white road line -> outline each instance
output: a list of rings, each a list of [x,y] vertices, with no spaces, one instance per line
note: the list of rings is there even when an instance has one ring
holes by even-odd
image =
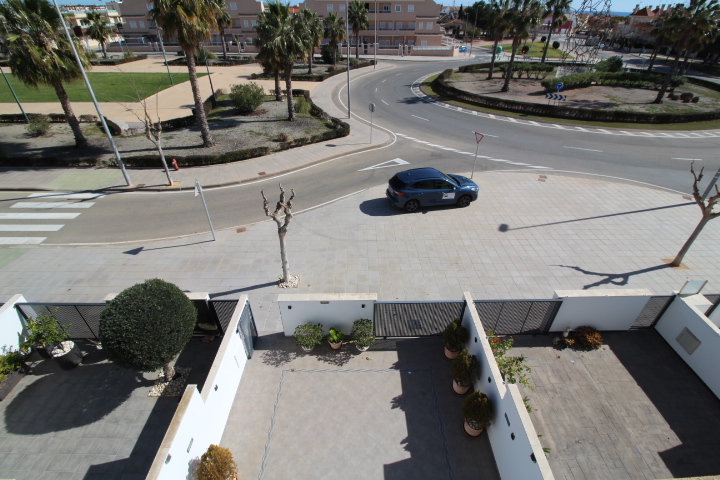
[[[692,161],[702,161],[702,159],[696,158],[695,159],[691,158],[671,158],[675,160]]]
[[[564,146],[564,148],[581,150],[588,151],[599,152],[603,153],[602,152],[601,150],[590,149],[575,147]]]
[[[11,245],[15,244],[20,245],[39,244],[44,241],[48,237],[0,237],[0,245]]]
[[[412,114],[410,115],[414,117],[425,121],[429,121],[429,120],[422,117],[421,117],[414,115],[413,116]]]
[[[387,105],[390,105],[388,103],[383,100],[381,100],[382,102],[383,103]]]
[[[541,166],[531,166],[533,165],[529,166],[528,168],[541,169],[546,169],[551,167]]]
[[[0,224],[0,231],[57,231],[61,229],[64,225],[51,224],[37,225],[13,224]]]
[[[499,136],[487,134],[484,134],[484,136],[494,137],[495,138],[499,138]]]
[[[103,194],[77,193],[60,193],[47,192],[43,193],[34,193],[28,196],[28,198],[38,198],[57,199],[61,200],[72,199],[94,199],[101,198],[107,195]]]
[[[0,213],[0,220],[62,220],[73,219],[80,215],[80,212],[76,213]]]
[[[383,83],[388,79],[383,79],[381,83]]]
[[[82,203],[74,202],[19,202],[9,207],[12,208],[47,209],[52,209],[56,208],[65,209],[86,209],[93,206],[95,202],[86,202]]]

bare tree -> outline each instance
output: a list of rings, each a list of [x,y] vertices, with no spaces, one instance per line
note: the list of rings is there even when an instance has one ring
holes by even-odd
[[[691,165],[691,172],[694,178],[693,189],[693,196],[695,201],[702,211],[702,218],[671,264],[673,267],[679,267],[685,255],[689,250],[691,246],[707,223],[714,218],[720,216],[720,212],[713,212],[714,207],[720,199],[720,191],[717,184],[714,186],[716,194],[704,200],[699,191],[699,184],[703,177],[704,166],[697,175],[694,170],[693,163]]]
[[[280,284],[282,286],[290,286],[291,280],[289,272],[289,261],[288,263],[285,241],[285,237],[287,233],[288,227],[293,217],[292,212],[292,204],[295,194],[294,189],[291,189],[291,193],[290,197],[286,202],[285,191],[280,183],[279,185],[280,191],[280,198],[276,205],[275,211],[270,213],[268,200],[266,198],[262,189],[261,194],[264,201],[264,210],[267,216],[271,217],[276,223],[278,227],[278,233],[280,244],[280,249],[283,273]]]

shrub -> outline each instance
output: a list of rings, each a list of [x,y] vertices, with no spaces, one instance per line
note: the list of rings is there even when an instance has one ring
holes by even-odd
[[[182,350],[190,339],[197,321],[197,311],[191,300],[175,285],[159,279],[151,279],[125,289],[106,305],[101,314],[99,326],[103,349],[109,359],[121,367],[137,371],[150,372],[167,366]]]
[[[350,64],[351,68],[358,68],[360,64],[360,60],[354,57],[351,57],[350,60]]]
[[[576,327],[573,332],[576,342],[583,348],[587,350],[592,350],[600,348],[603,344],[602,337],[599,331],[592,327],[586,326]]]
[[[281,133],[278,133],[275,139],[275,141],[280,142],[288,142],[292,141],[292,137],[288,134],[284,132],[279,132]]]
[[[136,56],[134,52],[130,51],[125,51],[123,54],[123,58],[126,60],[131,60],[135,58]]]
[[[195,54],[195,58],[196,62],[201,63],[205,63],[207,59],[208,60],[213,60],[219,58],[215,54],[205,49],[201,49]]]
[[[294,332],[297,345],[306,350],[310,350],[322,342],[323,334],[323,329],[321,324],[316,324],[306,323],[297,326]]]
[[[327,64],[333,64],[332,57],[333,51],[329,44],[330,43],[321,45],[321,57],[323,62]],[[344,57],[342,56],[341,49],[338,47],[335,53],[336,63],[342,61]]]
[[[442,72],[441,77],[446,80],[450,80],[453,74],[454,70],[452,69],[447,69]]]
[[[469,332],[462,324],[462,320],[458,318],[448,324],[442,335],[443,341],[448,350],[455,352],[459,352],[462,348],[463,344],[469,340]]]
[[[560,42],[558,41],[553,41],[552,46],[553,49],[558,49],[560,45]]]
[[[456,383],[461,386],[470,386],[479,376],[480,370],[479,363],[475,355],[470,355],[467,349],[463,349],[452,362],[450,369],[451,376]]]
[[[310,114],[312,106],[310,102],[303,96],[302,96],[295,99],[294,108],[295,112],[300,114],[304,114],[306,115]]]
[[[50,122],[48,117],[44,115],[35,115],[30,117],[30,123],[26,125],[26,130],[28,134],[34,137],[44,136],[49,132],[50,128]]]
[[[623,62],[621,56],[615,56],[601,61],[595,64],[594,67],[595,71],[602,72],[619,72],[623,66]]]
[[[232,85],[229,97],[232,104],[238,113],[243,114],[249,114],[256,110],[264,101],[265,95],[263,88],[255,82],[250,82],[246,84]]]
[[[541,43],[545,43],[547,41],[547,37],[546,36],[542,36],[540,40]]]
[[[491,400],[483,393],[479,391],[475,391],[468,396],[463,403],[461,410],[462,416],[468,423],[472,427],[476,429],[483,429],[490,425],[493,417],[493,406]]]
[[[343,341],[345,337],[343,333],[339,330],[334,328],[330,328],[329,331],[328,337],[328,341],[331,343],[339,343]]]
[[[514,341],[511,337],[505,338],[498,337],[493,330],[488,330],[486,333],[488,337],[488,341],[499,369],[504,379],[507,383],[518,383],[532,389],[529,384],[529,379],[527,374],[531,372],[531,368],[525,364],[526,358],[524,355],[516,356],[507,356],[506,352],[512,348]]]
[[[232,454],[229,449],[214,444],[209,446],[207,451],[203,454],[198,465],[196,474],[197,480],[231,480],[237,476],[237,465],[233,458]]]
[[[680,94],[680,99],[684,102],[682,103],[687,103],[691,101],[694,95],[692,93],[688,92],[685,92]]]
[[[359,319],[354,322],[352,327],[351,334],[355,344],[359,348],[368,348],[374,344],[375,340],[373,325],[372,321],[368,319]]]
[[[92,50],[86,49],[85,52],[86,56],[89,60],[93,60],[98,58],[97,54],[96,52]]]
[[[25,327],[28,333],[20,344],[21,351],[28,352],[33,346],[43,346],[56,345],[68,338],[67,327],[59,323],[57,319],[52,315],[48,313],[40,313],[34,318],[28,319]]]
[[[24,356],[20,351],[14,350],[7,346],[3,346],[0,355],[0,381],[8,374],[14,371],[20,370],[25,367]]]

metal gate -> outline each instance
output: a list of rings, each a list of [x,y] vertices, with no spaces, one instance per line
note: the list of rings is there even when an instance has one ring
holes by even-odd
[[[643,309],[629,329],[634,330],[653,327],[668,307],[674,298],[674,295],[664,295],[660,296],[651,296]]]
[[[496,300],[486,301],[482,300],[473,302],[484,328],[493,330],[496,334],[503,335],[531,334],[533,335],[548,332],[562,302],[561,300]]]
[[[254,351],[254,344],[258,337],[258,334],[249,302],[246,302],[238,324],[237,331],[241,336],[245,348],[246,354],[248,359],[252,358]]]
[[[465,302],[458,301],[456,302],[376,302],[374,308],[374,328],[376,337],[411,337],[440,335],[451,321],[462,317]]]
[[[25,320],[36,317],[40,314],[49,314],[55,317],[61,325],[65,326],[68,330],[69,338],[73,339],[90,338],[99,339],[99,323],[100,315],[106,304],[102,303],[71,304],[63,303],[48,304],[44,303],[17,303],[16,307]]]

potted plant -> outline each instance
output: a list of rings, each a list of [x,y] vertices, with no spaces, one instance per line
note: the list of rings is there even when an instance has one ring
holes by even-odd
[[[462,324],[462,320],[458,317],[447,326],[442,335],[445,348],[444,350],[446,359],[453,360],[462,349],[464,343],[466,343],[469,339],[469,332]]]
[[[334,328],[330,328],[328,336],[328,341],[332,349],[337,350],[341,348],[343,340],[345,336],[340,330]]]
[[[375,340],[373,325],[372,321],[368,319],[359,319],[354,322],[351,333],[356,348],[361,352],[365,351],[374,344]]]
[[[491,422],[493,415],[493,408],[491,400],[483,393],[479,391],[473,391],[465,400],[461,408],[461,410],[464,420],[464,430],[467,435],[473,437],[478,437]]]
[[[476,356],[469,354],[468,349],[463,349],[452,362],[450,370],[453,381],[453,391],[459,395],[465,395],[474,381],[479,377],[480,369],[479,363]]]
[[[323,334],[323,328],[321,324],[311,324],[310,322],[297,326],[294,333],[297,345],[301,347],[306,352],[312,351],[314,347],[322,342]]]
[[[67,327],[59,323],[53,315],[46,313],[42,313],[33,318],[28,319],[26,325],[27,333],[24,340],[20,345],[22,351],[27,352],[33,347],[45,358],[51,358],[52,352],[57,345],[68,338]]]

